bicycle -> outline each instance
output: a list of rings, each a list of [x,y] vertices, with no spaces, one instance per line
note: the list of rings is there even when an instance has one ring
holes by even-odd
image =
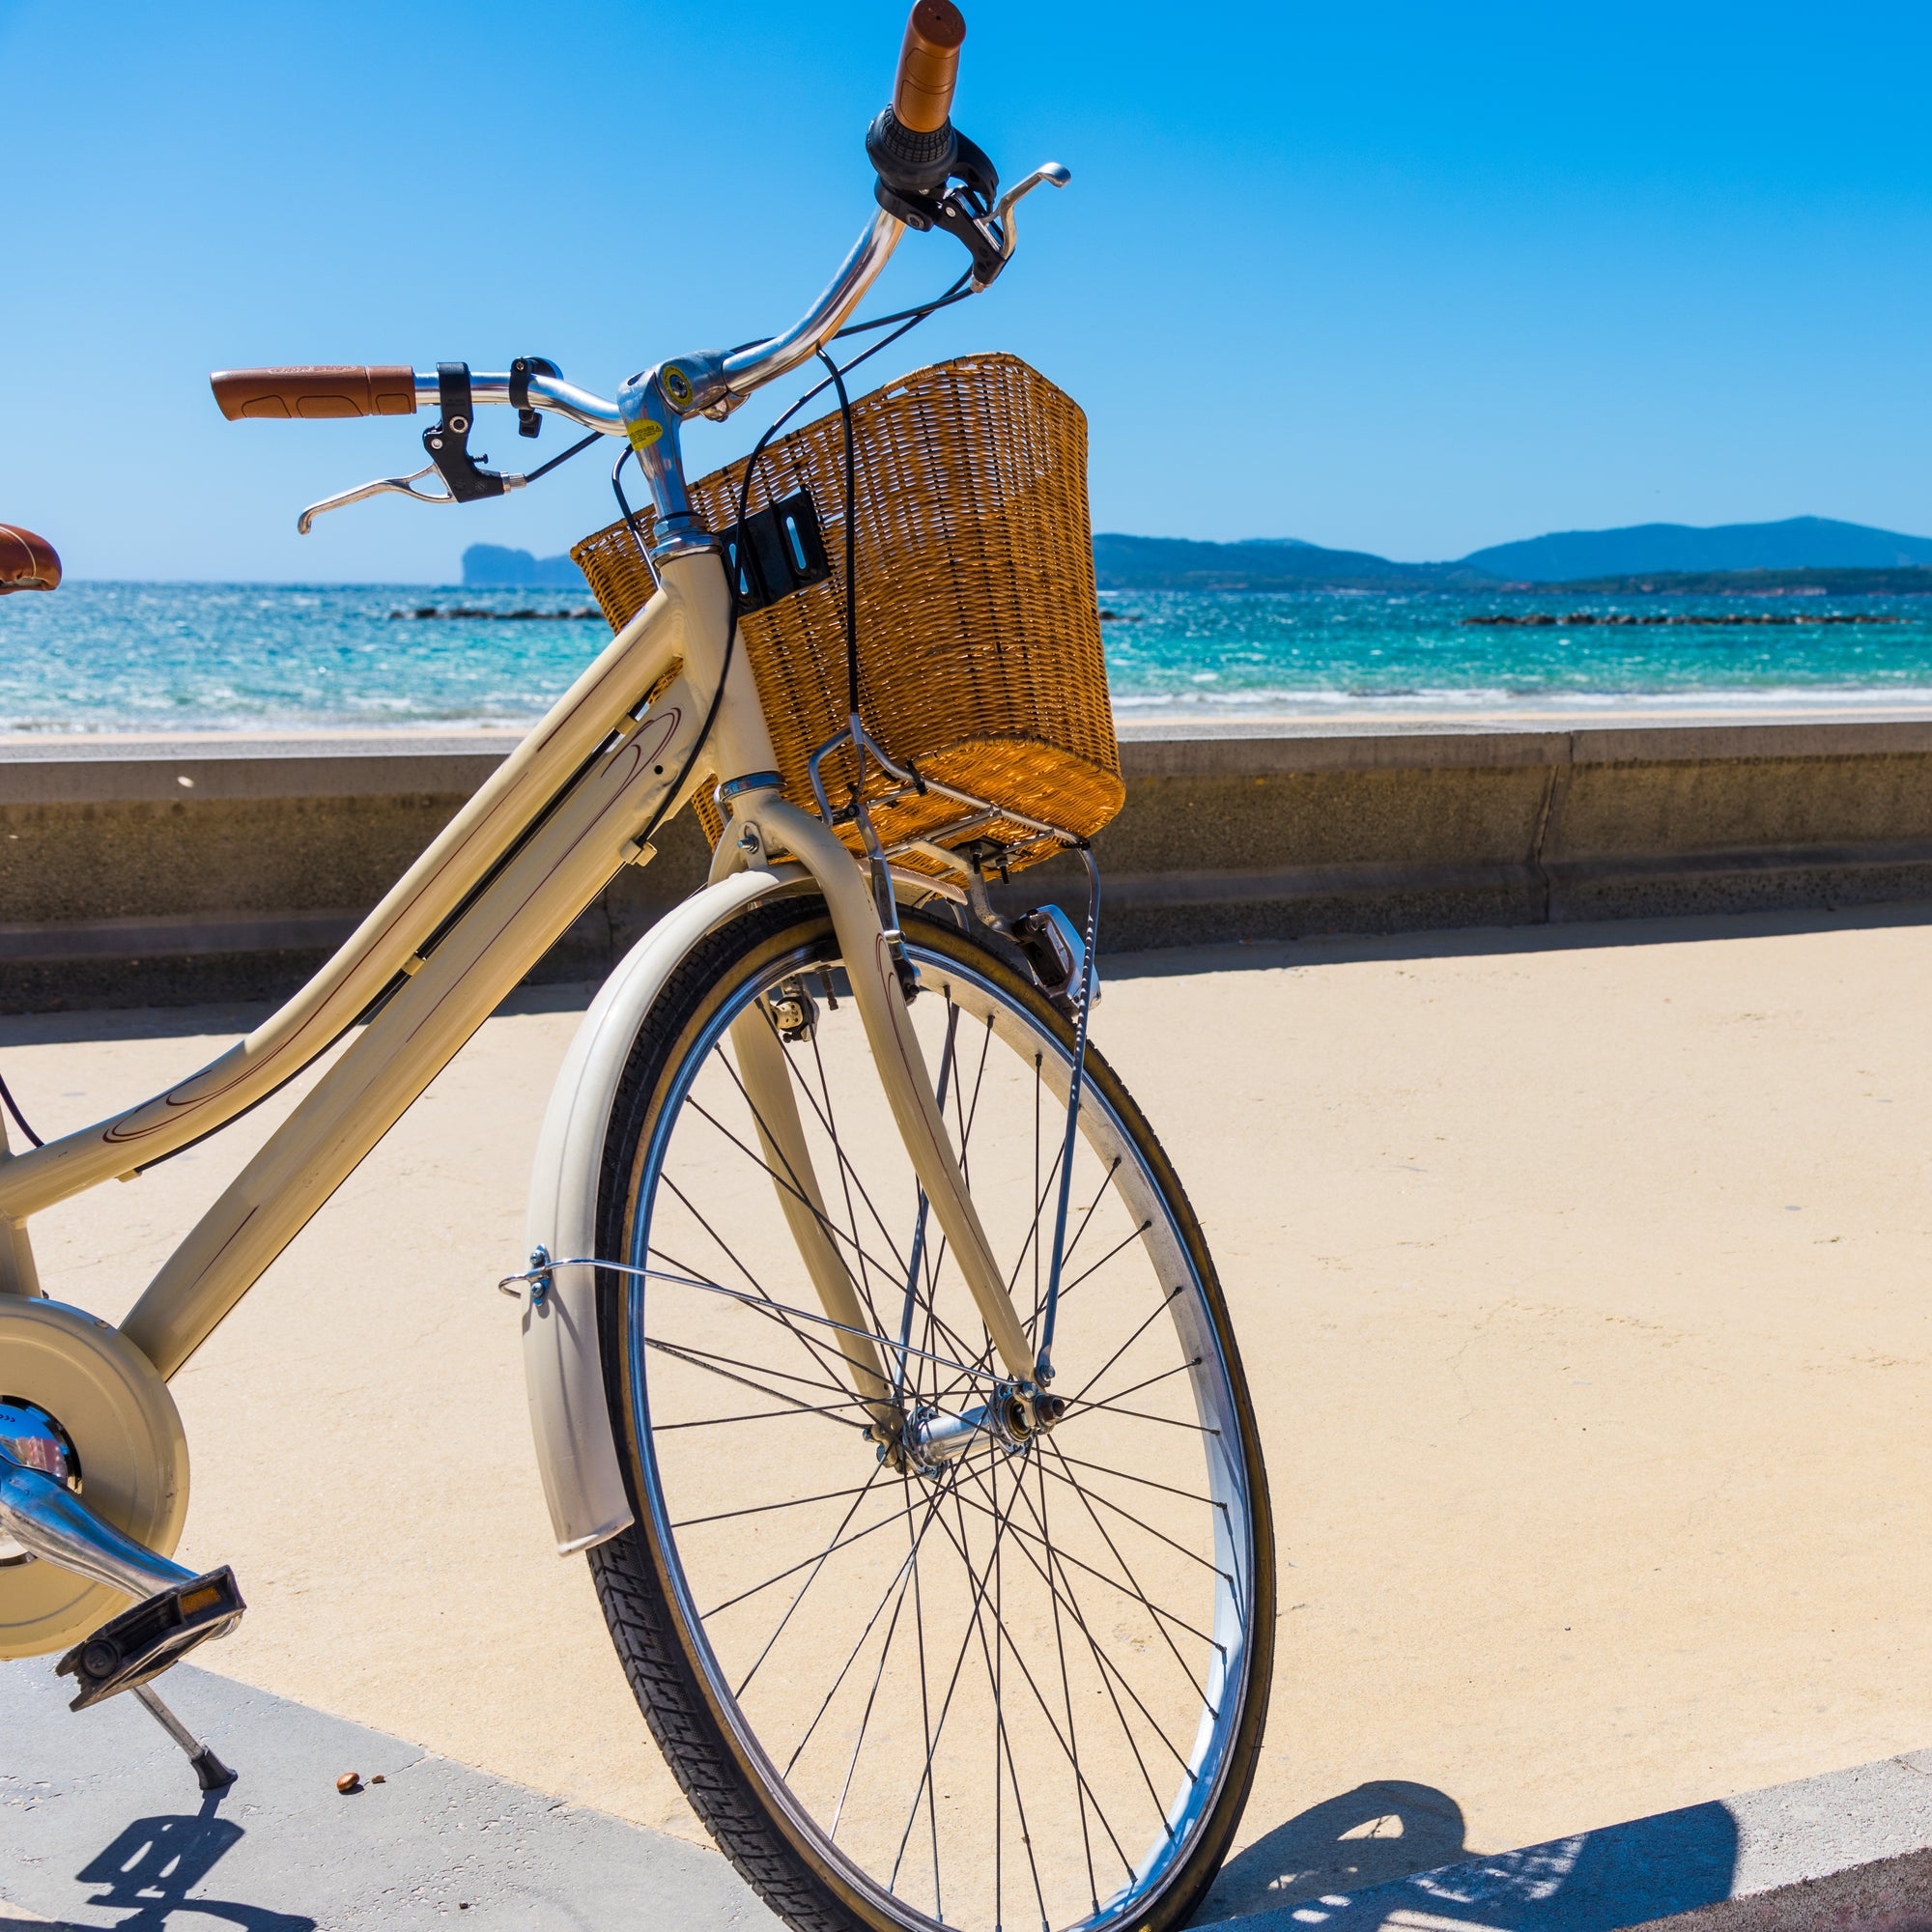
[[[867,138],[880,209],[820,298],[789,331],[739,349],[662,360],[604,400],[529,356],[502,375],[396,367],[223,371],[211,380],[230,418],[437,412],[424,469],[325,500],[298,521],[383,491],[453,503],[525,485],[469,454],[475,407],[507,404],[530,433],[551,413],[617,443],[618,522],[577,549],[615,632],[610,644],[310,983],[242,1042],[172,1090],[104,1123],[0,1157],[0,1657],[65,1651],[76,1710],[131,1688],[188,1748],[206,1787],[233,1776],[166,1711],[152,1680],[243,1613],[232,1570],[194,1575],[171,1561],[187,1503],[187,1451],[166,1381],[580,912],[689,805],[714,838],[710,879],[624,958],[591,1003],[547,1111],[531,1191],[529,1264],[498,1285],[519,1297],[536,1449],[560,1552],[583,1551],[639,1707],[698,1815],[750,1884],[795,1927],[1172,1927],[1197,1905],[1234,1834],[1257,1761],[1272,1665],[1275,1584],[1265,1473],[1227,1311],[1201,1229],[1152,1131],[1089,1037],[1098,890],[1087,839],[1121,802],[1087,545],[1082,418],[1067,400],[1012,357],[964,357],[853,401],[828,346],[842,333],[906,327],[990,285],[1013,255],[1018,199],[1066,171],[1049,165],[1011,189],[950,120],[964,22],[947,0],[918,0],[892,96]],[[41,1294],[25,1223],[34,1212],[214,1133],[353,1033],[350,1043],[161,1268],[118,1330]],[[680,437],[817,355],[838,410],[777,441],[786,412],[744,464],[688,484]],[[972,266],[936,302],[867,325],[852,317],[907,227],[953,234]],[[1002,918],[990,889],[1036,860],[1072,851],[1091,877],[1085,930],[1055,905]],[[951,704],[978,706],[979,737],[914,750],[899,736]],[[618,481],[631,460],[652,499],[634,513]]]

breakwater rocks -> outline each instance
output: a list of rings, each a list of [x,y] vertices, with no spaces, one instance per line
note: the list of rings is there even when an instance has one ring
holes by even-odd
[[[1460,620],[1465,626],[1492,627],[1583,627],[1598,626],[1726,628],[1733,627],[1856,625],[1899,625],[1907,621],[1902,616],[1871,613],[1788,613],[1655,614],[1576,612],[1561,616],[1546,613],[1471,615]]]
[[[425,607],[406,611],[400,610],[389,612],[390,620],[581,621],[602,618],[603,612],[593,607],[554,611],[525,609],[506,611],[466,607],[438,608]]]

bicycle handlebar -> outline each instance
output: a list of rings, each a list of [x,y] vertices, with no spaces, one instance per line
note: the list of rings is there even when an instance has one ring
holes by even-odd
[[[415,373],[406,365],[245,368],[214,372],[210,379],[215,401],[227,419],[327,419],[375,415],[386,416],[413,414],[417,405]]]
[[[949,121],[966,26],[958,8],[949,0],[916,0],[907,22],[892,99],[893,112],[902,128],[917,133],[933,134],[944,128]]]
[[[542,357],[518,362],[515,373],[476,373],[458,363],[423,371],[401,365],[254,368],[214,372],[210,379],[215,401],[227,420],[410,416],[425,406],[444,416],[424,438],[432,465],[411,476],[386,478],[310,506],[297,522],[304,532],[317,513],[382,493],[400,493],[420,501],[460,502],[524,486],[527,478],[481,469],[466,448],[475,407],[505,404],[522,412],[525,434],[535,435],[534,411],[557,414],[599,434],[630,437],[643,466],[662,459],[642,453],[668,430],[669,468],[651,486],[683,491],[675,433],[679,420],[699,413],[721,419],[753,391],[810,359],[847,324],[908,227],[945,227],[966,244],[973,257],[972,292],[988,287],[1014,251],[1014,205],[1039,185],[1065,185],[1068,172],[1048,161],[1002,195],[993,163],[951,126],[950,114],[966,27],[954,0],[914,0],[902,43],[891,104],[874,122],[866,144],[879,173],[876,213],[816,301],[790,329],[734,351],[682,357],[630,379],[623,407],[652,414],[649,423],[630,421],[618,404],[564,382]],[[448,493],[437,496],[412,487],[435,469]]]
[[[351,365],[227,370],[211,374],[211,387],[224,416],[232,421],[258,419],[324,419],[372,415],[398,416],[440,406],[440,387],[437,370],[416,370],[405,365],[367,367]],[[614,436],[624,432],[616,405],[559,379],[532,373],[526,379],[529,406]],[[471,372],[472,400],[477,404],[512,404],[510,373]]]
[[[343,367],[253,368],[216,372],[209,379],[217,403],[228,419],[316,419],[376,414],[401,415],[440,405],[440,381],[436,369]],[[875,215],[817,301],[790,330],[722,358],[721,370],[733,403],[810,357],[847,320],[888,260],[903,231],[903,223],[882,211]],[[525,380],[528,408],[560,415],[602,434],[623,436],[627,428],[617,405],[557,378],[532,372]],[[471,371],[469,379],[474,405],[512,405],[511,375]]]

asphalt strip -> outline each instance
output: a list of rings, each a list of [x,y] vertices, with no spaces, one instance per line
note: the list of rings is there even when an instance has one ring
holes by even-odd
[[[0,1667],[0,1926],[23,1914],[70,1928],[137,1927],[144,1932],[223,1922],[253,1932],[404,1932],[450,1921],[536,1932],[635,1932],[645,1927],[699,1932],[773,1932],[778,1922],[716,1853],[426,1753],[418,1747],[185,1664],[157,1684],[181,1718],[240,1776],[225,1792],[201,1795],[186,1758],[129,1695],[74,1715],[47,1659]],[[336,1778],[355,1771],[362,1785],[353,1796],[337,1793]]]
[[[208,1918],[257,1932],[402,1932],[452,1920],[535,1932],[601,1932],[674,1926],[680,1932],[771,1932],[779,1923],[715,1853],[426,1753],[418,1747],[190,1666],[177,1666],[162,1685],[179,1715],[241,1776],[225,1792],[200,1795],[185,1758],[130,1697],[75,1716],[46,1659],[0,1670],[0,1922],[156,1932]],[[1194,1924],[1213,1932],[1605,1932],[1640,1924],[1700,1932],[1932,1932],[1932,1752],[1920,1752],[1435,1869],[1400,1873],[1406,1785],[1365,1786],[1268,1833],[1229,1863]],[[344,1796],[335,1780],[353,1771],[361,1788]]]

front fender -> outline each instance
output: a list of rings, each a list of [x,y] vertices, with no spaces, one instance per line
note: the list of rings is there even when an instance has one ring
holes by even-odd
[[[528,1244],[558,1260],[595,1255],[598,1194],[606,1128],[631,1048],[647,1010],[686,954],[712,931],[754,900],[784,889],[772,872],[741,871],[697,893],[661,920],[615,968],[589,1008],[564,1061],[546,1113],[534,1164],[527,1221]],[[536,1454],[559,1551],[565,1555],[606,1541],[634,1521],[613,1440],[598,1336],[594,1270],[579,1267],[556,1270],[540,1304],[526,1310],[524,1320],[524,1357]]]

